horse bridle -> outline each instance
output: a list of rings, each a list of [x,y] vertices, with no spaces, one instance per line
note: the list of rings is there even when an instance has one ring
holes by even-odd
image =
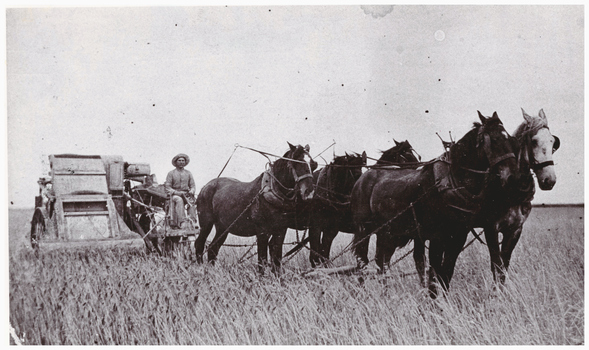
[[[301,181],[307,178],[313,178],[313,173],[311,167],[311,166],[308,162],[295,160],[290,158],[287,162],[287,166],[291,171],[293,177],[295,181],[295,186]],[[301,162],[305,163],[308,167],[310,172],[300,176],[299,176],[291,163],[292,161],[297,162]],[[309,155],[310,158],[310,156],[307,151],[305,154]]]
[[[528,146],[531,141],[531,135],[534,130],[533,129],[529,129],[521,136],[526,138],[525,143],[527,150],[528,155],[528,159],[531,160],[530,168],[534,171],[539,171],[545,167],[554,165],[554,160],[549,160],[544,162],[538,163],[535,158],[531,147]],[[555,141],[553,145],[552,153],[556,152],[560,146],[560,140],[557,136],[553,135]],[[546,126],[536,129],[536,133],[543,128],[549,129]]]
[[[484,141],[483,144],[483,149],[487,157],[489,164],[489,169],[490,169],[499,163],[507,159],[512,158],[517,159],[514,153],[510,152],[500,156],[491,158],[489,156],[491,153],[490,146],[491,142],[490,135],[484,131],[484,125],[479,132],[479,138],[481,134]]]

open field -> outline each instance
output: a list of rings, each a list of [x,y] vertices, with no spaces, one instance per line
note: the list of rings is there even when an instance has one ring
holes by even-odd
[[[301,277],[301,273],[309,269],[308,251],[304,250],[285,262],[283,276],[259,275],[248,247],[222,247],[217,266],[200,265],[190,260],[146,255],[140,242],[128,242],[112,247],[72,247],[64,249],[43,250],[37,259],[28,247],[27,238],[32,210],[11,210],[9,214],[10,323],[23,344],[75,344],[125,345],[202,344],[244,345],[248,344],[319,345],[453,344],[560,345],[584,343],[584,207],[534,207],[513,257],[506,285],[502,288],[494,287],[486,247],[476,241],[460,255],[448,295],[433,302],[419,285],[411,257],[400,261],[385,276],[371,275]],[[351,241],[351,235],[339,234],[331,254],[336,256]],[[339,266],[353,264],[352,253],[346,252],[334,262]],[[240,244],[256,242],[231,236],[227,243]],[[412,247],[407,247],[394,255],[394,260]],[[291,231],[286,242],[295,241],[295,234]]]

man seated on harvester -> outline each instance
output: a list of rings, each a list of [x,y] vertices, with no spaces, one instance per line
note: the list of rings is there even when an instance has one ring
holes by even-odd
[[[196,189],[193,176],[190,171],[186,170],[185,167],[190,161],[189,157],[185,154],[181,153],[172,158],[172,163],[176,168],[168,173],[166,179],[164,186],[166,193],[171,197],[169,212],[170,219],[169,224],[171,228],[176,229],[181,228],[182,224],[187,220],[185,209],[185,204],[194,205],[194,196]]]

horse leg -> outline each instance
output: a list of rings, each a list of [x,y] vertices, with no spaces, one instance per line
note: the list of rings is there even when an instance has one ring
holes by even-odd
[[[322,263],[324,263],[329,260],[330,256],[330,252],[333,241],[337,235],[339,231],[335,229],[329,228],[325,228],[327,229],[323,229],[323,234],[322,238],[320,251],[321,255]]]
[[[384,252],[384,266],[386,270],[390,266],[390,262],[393,255],[397,248],[406,246],[410,239],[411,238],[403,237],[396,237],[392,236],[391,244],[388,249]],[[390,234],[392,235],[392,231]]]
[[[440,280],[442,286],[445,291],[449,291],[450,282],[453,276],[455,266],[457,259],[463,248],[467,238],[468,231],[464,231],[466,232],[461,232],[457,235],[450,239],[450,241],[446,243],[441,270],[442,272]]]
[[[283,232],[275,233],[271,235],[269,242],[269,248],[270,258],[272,265],[271,264],[272,271],[276,274],[280,273],[282,257],[282,253],[283,245],[286,233],[286,229]]]
[[[520,238],[522,232],[523,226],[528,217],[530,213],[532,208],[531,203],[527,202],[528,203],[524,203],[518,208],[517,213],[510,225],[501,231],[504,233],[502,242],[501,247],[501,255],[504,265],[504,269],[506,273],[509,266],[512,253]]]
[[[523,227],[524,226],[520,226],[512,232],[506,232],[503,237],[503,240],[501,248],[501,254],[502,260],[504,264],[504,272],[506,273],[509,266],[512,253],[520,238]],[[504,283],[504,280],[501,282]]]
[[[504,283],[505,278],[504,273],[504,265],[501,256],[498,239],[498,234],[495,224],[487,225],[484,229],[485,237],[488,249],[490,255],[491,265],[491,269],[493,276],[495,282]]]
[[[375,262],[379,268],[381,274],[384,274],[390,262],[390,260],[396,249],[397,245],[393,242],[394,240],[389,231],[385,231],[387,232],[382,232],[377,235],[376,245]]]
[[[257,235],[258,261],[258,268],[260,273],[263,274],[264,272],[265,266],[267,266],[268,262],[268,242],[269,238],[267,234],[263,233],[261,233]]]
[[[228,232],[225,232],[226,228],[219,225],[215,225],[216,232],[213,241],[210,245],[207,251],[207,256],[210,263],[215,264],[220,248],[228,237]]]
[[[426,262],[425,249],[425,245],[421,238],[415,238],[414,241],[414,245],[413,256],[416,268],[419,278],[422,287],[426,288],[426,283],[425,266]]]
[[[201,221],[201,230],[198,236],[197,236],[194,244],[197,262],[202,264],[203,262],[204,249],[206,241],[212,229],[213,225],[213,221]]]
[[[434,240],[430,240],[429,255],[429,263],[430,263],[428,283],[429,294],[432,299],[436,299],[438,295],[437,287],[436,286],[436,282],[439,282],[439,273],[441,272],[443,256],[444,254],[442,243]]]
[[[357,263],[357,268],[362,268],[368,265],[368,256],[369,242],[370,236],[367,229],[363,224],[358,229],[358,231],[354,234],[353,241],[353,248]]]
[[[321,238],[321,228],[315,227],[314,226],[309,228],[309,233],[308,231],[309,237],[310,247],[309,260],[313,268],[314,268],[321,263],[321,242],[320,244]]]

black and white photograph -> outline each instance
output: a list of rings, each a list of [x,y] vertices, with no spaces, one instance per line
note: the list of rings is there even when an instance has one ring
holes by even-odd
[[[584,345],[584,199],[585,5],[579,4],[462,5],[435,3],[390,5],[346,4],[140,4],[136,3],[24,5],[5,5],[5,207],[2,220],[5,231],[6,345],[206,345],[324,346],[329,345]]]

